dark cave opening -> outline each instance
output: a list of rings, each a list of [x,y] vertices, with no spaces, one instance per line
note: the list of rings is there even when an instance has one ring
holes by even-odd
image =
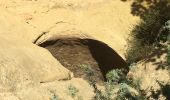
[[[113,69],[119,68],[120,69],[121,68],[125,70],[125,73],[129,72],[128,71],[127,63],[117,54],[114,50],[104,43],[96,40],[91,39],[87,39],[70,38],[66,38],[62,39],[58,39],[54,41],[47,41],[39,45],[49,50],[54,57],[65,67],[73,72],[75,77],[80,77],[86,79],[84,71],[84,70],[79,66],[83,64],[91,66],[94,72],[95,73],[94,78],[97,83],[101,83],[105,81],[105,76],[107,72]]]

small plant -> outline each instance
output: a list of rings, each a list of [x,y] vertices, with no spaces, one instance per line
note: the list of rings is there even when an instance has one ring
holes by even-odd
[[[92,66],[86,65],[85,66],[84,64],[80,66],[84,69],[87,79],[88,78],[89,83],[94,89],[95,95],[93,99],[96,100],[110,100],[112,99],[108,99],[104,93],[100,90],[97,88],[95,79],[93,78],[94,74],[94,72],[92,68],[90,67]]]
[[[90,83],[91,87],[92,85],[95,90],[96,92],[97,89],[96,82],[93,76],[94,76],[94,72],[92,68],[91,67],[91,66],[83,64],[82,66],[81,64],[82,69],[84,69],[86,76],[88,79],[89,85]]]
[[[68,96],[69,94],[72,98],[76,98],[75,97],[79,91],[76,87],[70,84],[68,87]]]
[[[54,94],[52,98],[49,100],[61,100],[58,96]]]
[[[157,35],[157,40],[161,40],[161,41],[165,42],[170,40],[170,20],[169,20],[166,22],[165,23],[160,30],[158,36]]]
[[[119,86],[119,92],[118,90],[116,100],[125,100],[129,98],[130,100],[130,96],[132,98],[134,96],[132,96],[127,84],[125,83],[120,83]]]
[[[141,95],[140,86],[141,80],[139,79],[134,80],[133,78],[131,79],[126,78],[126,76],[121,69],[116,69],[112,70],[106,74],[107,83],[106,81],[105,84],[105,91],[102,91],[97,88],[96,83],[92,77],[93,77],[94,73],[94,72],[91,68],[90,66],[86,65],[82,65],[82,67],[85,71],[86,75],[89,79],[89,82],[91,86],[95,89],[95,95],[94,100],[144,100],[146,100],[141,97],[144,95]],[[135,95],[134,93],[130,91],[129,87],[132,87],[136,89],[139,93],[139,96]],[[114,87],[119,87],[119,91],[118,92],[114,91],[112,91],[116,88]],[[132,64],[134,65],[131,65],[130,69],[134,69],[134,71],[136,67],[133,66],[136,64]],[[115,95],[113,94],[117,94],[116,98],[114,99],[113,99],[112,95]]]
[[[135,78],[137,79],[132,78],[134,79],[130,82],[129,81],[130,86],[136,88],[134,89],[140,90],[141,80],[143,79],[139,78]]]
[[[127,63],[131,64],[133,63],[137,63],[135,62],[139,61],[143,59],[145,59],[149,56],[147,55],[151,55],[151,54],[154,50],[154,45],[147,45],[147,43],[143,45],[142,42],[142,40],[134,38],[133,40],[129,40],[128,43],[128,48],[127,48],[125,56],[127,60],[126,59]]]
[[[107,100],[102,91],[101,90],[97,90],[99,91],[96,91],[96,96],[95,94],[94,100]]]
[[[83,64],[83,65],[80,66],[84,69],[84,70],[87,76],[94,76],[94,72],[92,68],[91,67],[91,66]]]
[[[51,100],[62,100],[57,96],[59,95],[56,95],[54,91],[50,91],[51,95],[52,93],[52,98],[49,99]]]
[[[96,96],[95,94],[94,100],[113,100],[113,99],[112,95],[115,94],[113,90],[116,88],[113,88],[117,85],[115,85],[111,83],[110,84],[111,80],[110,82],[106,82],[104,86],[105,86],[105,91],[97,90],[96,92]]]
[[[106,78],[109,83],[117,84],[124,80],[125,76],[121,69],[114,69],[116,70],[112,70],[106,74]]]
[[[125,76],[121,70],[120,69],[116,69],[111,71],[107,74],[106,78],[107,76],[107,80],[109,85],[106,85],[106,91],[107,95],[104,97],[108,97],[111,98],[112,93],[113,94],[112,92],[114,88],[114,87],[118,86],[119,88],[119,92],[118,90],[117,95],[115,99],[116,100],[146,100],[145,95],[145,93],[144,95],[140,88],[141,82],[141,78],[138,78],[134,79],[133,77],[129,78],[125,77]],[[135,64],[134,64],[130,66],[130,69],[134,71],[136,70]],[[137,95],[129,89],[131,88],[135,89],[138,93],[138,95]],[[107,100],[111,100],[113,99],[105,99]],[[108,90],[107,87],[107,86],[109,86]]]
[[[51,99],[52,100],[60,100],[60,98],[58,96],[54,95],[53,96]]]
[[[168,53],[167,60],[169,67],[170,65],[170,47],[168,47]]]

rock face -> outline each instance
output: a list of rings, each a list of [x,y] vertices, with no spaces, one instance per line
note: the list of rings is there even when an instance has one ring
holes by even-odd
[[[111,48],[106,44],[96,40],[90,39],[69,38],[68,38],[62,38],[64,39],[59,39],[51,41],[47,41],[39,45],[49,50],[56,59],[65,67],[74,72],[74,76],[77,77],[86,79],[90,78],[86,76],[87,71],[82,67],[84,66],[86,66],[91,67],[95,74],[93,78],[97,83],[104,83],[102,82],[106,79],[105,77],[108,72],[113,69],[119,68],[120,70],[121,68],[125,69],[125,72],[128,72],[128,66],[126,62]]]
[[[36,44],[40,44],[51,40],[55,40],[63,38],[85,38],[97,40],[101,41],[105,43],[116,52],[123,58],[126,47],[126,39],[129,33],[129,29],[132,24],[135,24],[138,19],[130,14],[130,3],[124,3],[118,0],[97,0],[93,1],[89,0],[83,1],[85,0],[0,0],[0,9],[1,13],[0,18],[0,100],[49,100],[58,97],[67,100],[72,100],[73,98],[68,95],[68,87],[70,84],[76,87],[79,91],[76,98],[81,97],[85,100],[90,100],[94,95],[93,90],[85,80],[78,78],[74,78],[72,72],[70,71],[60,64],[60,62],[55,59],[49,51],[43,48],[36,45]]]

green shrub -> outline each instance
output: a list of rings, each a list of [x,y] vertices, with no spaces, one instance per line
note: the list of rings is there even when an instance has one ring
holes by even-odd
[[[122,71],[121,69],[116,69],[112,70],[106,74],[107,83],[106,81],[105,84],[105,91],[102,91],[97,88],[96,83],[93,78],[92,78],[95,73],[94,72],[91,68],[90,66],[86,65],[82,65],[82,67],[85,71],[86,73],[86,77],[88,77],[89,83],[93,87],[95,91],[94,91],[95,93],[94,100],[113,100],[112,94],[113,95],[117,95],[115,99],[116,100],[127,100],[125,99],[132,100],[146,100],[142,97],[145,96],[141,94],[140,87],[141,80],[135,79],[137,80],[132,79],[134,80],[129,80],[126,76]],[[139,93],[138,97],[137,95],[135,95],[130,91],[129,87],[135,88]],[[113,90],[115,90],[115,88],[119,88],[119,91],[117,93]],[[74,94],[74,92],[71,92],[71,94]],[[69,89],[72,90],[74,89]],[[132,70],[132,67],[131,68]]]
[[[75,97],[79,91],[76,87],[70,84],[68,87],[68,95],[69,95],[74,98],[75,98]]]
[[[58,96],[54,94],[52,98],[50,99],[53,100],[61,100]]]
[[[150,55],[154,49],[154,43],[156,42],[157,38],[157,36],[162,25],[161,24],[159,21],[159,16],[158,18],[159,12],[157,11],[153,11],[155,12],[148,13],[148,14],[144,16],[142,21],[138,23],[139,24],[135,26],[131,34],[132,39],[128,41],[129,45],[128,43],[128,47],[125,57],[126,55],[127,62],[130,63],[136,62],[140,60],[148,57],[148,55]]]
[[[94,100],[113,100],[112,94],[113,95],[114,95],[113,91],[115,88],[117,86],[109,82],[106,82],[104,86],[105,86],[105,91],[102,91],[97,89],[96,94],[94,98]]]
[[[92,66],[88,65],[83,64],[81,65],[82,69],[84,69],[86,76],[88,79],[89,84],[95,88],[96,90],[96,82],[93,76],[94,76],[94,70],[90,67]]]
[[[115,99],[118,100],[127,100],[125,99],[132,100],[133,98],[131,91],[130,93],[129,87],[126,83],[120,83],[119,86],[119,92],[118,90],[117,95]]]
[[[91,76],[95,75],[94,74],[93,70],[90,65],[88,65],[82,64],[81,66],[83,70],[84,68],[84,70],[86,74],[86,75]]]
[[[153,44],[151,47],[151,45],[147,45],[146,43],[146,45],[142,45],[142,42],[139,40],[135,39],[131,41],[130,41],[128,45],[128,48],[127,48],[125,56],[127,60],[127,63],[132,64],[130,63],[135,63],[140,60],[147,58],[148,56],[149,55],[153,52],[154,48]]]
[[[112,70],[106,74],[106,78],[109,83],[117,84],[122,81],[125,77],[124,73],[120,70],[122,69],[114,69],[116,70]]]
[[[100,90],[96,91],[96,93],[94,99],[95,100],[112,100],[107,98],[106,97],[101,90]]]
[[[159,1],[158,1],[149,8],[141,18],[143,20],[139,22],[134,28],[131,33],[131,37],[132,37],[128,42],[128,48],[126,54],[126,58],[128,63],[132,63],[146,58],[150,55],[151,55],[154,50],[156,45],[161,41],[166,41],[168,36],[167,32],[169,32],[166,30],[168,25],[164,24],[170,19],[170,14],[166,12],[170,11],[170,9],[169,0],[161,0]],[[170,38],[170,35],[169,36]]]
[[[168,47],[168,53],[167,60],[169,67],[170,65],[170,47]]]
[[[111,71],[107,74],[106,78],[107,76],[107,85],[105,85],[106,89],[106,96],[110,97],[111,98],[112,92],[114,89],[114,88],[118,86],[119,88],[119,92],[118,90],[117,95],[115,99],[116,100],[146,100],[146,96],[145,93],[142,92],[140,88],[141,82],[142,79],[140,78],[126,78],[126,77],[122,72],[120,69],[116,69]],[[138,93],[138,95],[137,95],[130,90],[130,88],[131,88],[135,89]],[[132,66],[131,64],[130,70],[133,70],[131,71],[135,70],[136,66],[135,68],[135,64],[133,64]],[[111,100],[113,99],[105,99],[107,100]]]
[[[111,83],[111,80],[109,83],[109,81],[105,83],[105,88],[106,88],[105,92],[105,96],[107,100],[112,100],[111,96],[113,95],[113,90],[115,89],[115,85]]]

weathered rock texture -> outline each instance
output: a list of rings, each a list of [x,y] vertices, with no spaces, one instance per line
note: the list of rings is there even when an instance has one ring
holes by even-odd
[[[74,99],[67,94],[68,88],[70,84],[74,85],[79,91],[78,96],[82,96],[84,100],[90,100],[94,95],[93,90],[85,80],[77,78],[78,79],[73,78],[73,74],[67,69],[63,66],[51,55],[49,51],[43,48],[36,45],[36,44],[40,44],[46,41],[59,39],[64,38],[84,38],[93,39],[101,41],[105,43],[109,46],[123,58],[124,58],[124,55],[126,47],[126,39],[130,31],[132,25],[135,24],[138,19],[130,14],[130,3],[124,3],[119,0],[94,0],[96,1],[88,0],[0,0],[0,12],[1,10],[0,19],[0,100],[50,100],[54,95],[58,95],[59,97],[68,100]]]

